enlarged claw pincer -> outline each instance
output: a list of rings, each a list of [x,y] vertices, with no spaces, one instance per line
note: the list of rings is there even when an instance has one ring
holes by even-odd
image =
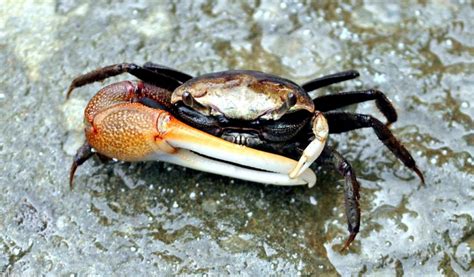
[[[87,125],[85,129],[85,133],[88,145],[101,154],[114,159],[125,161],[138,161],[155,160],[164,161],[199,170],[249,181],[279,185],[305,185],[314,186],[317,177],[311,169],[305,170],[298,178],[289,178],[289,172],[298,164],[294,160],[278,155],[261,151],[245,146],[234,144],[189,126],[178,120],[166,111],[145,106],[140,103],[121,100],[117,102],[109,102],[111,106],[96,110],[97,100],[91,101],[93,107],[86,108]],[[82,164],[86,159],[80,158],[78,159]],[[76,162],[75,167],[79,166]]]

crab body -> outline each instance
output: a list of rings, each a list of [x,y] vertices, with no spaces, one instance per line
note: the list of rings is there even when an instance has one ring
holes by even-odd
[[[286,145],[296,137],[307,126],[314,114],[315,110],[313,101],[301,87],[289,80],[262,72],[246,70],[233,70],[202,75],[186,82],[174,90],[171,97],[171,101],[175,106],[177,116],[189,124],[216,136],[220,137],[232,142],[275,152],[282,148],[282,142]]]
[[[279,120],[284,114],[306,109],[310,113],[314,112],[314,105],[312,100],[302,88],[289,80],[276,76],[257,71],[245,70],[231,70],[227,71],[207,74],[192,79],[186,82],[175,90],[172,95],[171,102],[174,103],[189,101],[191,96],[197,103],[191,103],[194,109],[205,115],[212,116],[217,116],[222,115],[229,119],[251,121],[259,119],[270,120]],[[290,107],[285,107],[290,101],[294,101]]]
[[[164,66],[148,63],[142,66],[124,63],[101,68],[75,78],[68,89],[67,97],[77,87],[124,73],[131,73],[140,81],[125,81],[112,84],[100,90],[90,101],[85,111],[86,132],[86,142],[78,151],[73,161],[70,176],[71,185],[76,168],[93,155],[97,154],[128,161],[149,160],[161,160],[204,171],[256,182],[284,185],[314,185],[317,179],[309,166],[314,162],[331,165],[344,177],[345,208],[350,235],[343,248],[347,248],[358,233],[360,224],[359,185],[355,173],[350,164],[342,155],[326,144],[329,133],[342,133],[362,128],[372,128],[380,141],[401,161],[424,181],[423,176],[409,152],[392,133],[388,127],[397,120],[397,112],[383,93],[374,89],[337,93],[312,98],[308,93],[317,89],[358,77],[358,71],[346,71],[321,77],[300,85],[286,79],[262,72],[246,70],[235,70],[206,74],[195,78],[185,73]],[[346,106],[375,99],[376,106],[387,119],[386,125],[369,115],[336,111]]]

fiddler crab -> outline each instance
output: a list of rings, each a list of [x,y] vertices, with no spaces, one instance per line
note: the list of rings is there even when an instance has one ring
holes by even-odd
[[[332,165],[344,178],[345,211],[350,234],[343,247],[347,249],[357,235],[360,225],[359,186],[356,175],[349,162],[338,152],[326,144],[329,134],[346,132],[362,128],[372,128],[380,141],[407,167],[415,172],[424,184],[424,177],[409,152],[392,133],[388,127],[397,120],[396,110],[384,94],[375,89],[344,92],[311,98],[310,91],[359,77],[359,72],[352,70],[324,76],[300,85],[278,76],[250,70],[232,70],[202,75],[194,78],[187,74],[165,66],[149,63],[139,66],[135,64],[124,63],[104,67],[77,77],[72,82],[67,93],[67,98],[75,88],[124,73],[129,73],[140,80],[114,83],[103,88],[91,99],[85,110],[85,131],[86,141],[74,157],[70,172],[71,189],[76,168],[95,154],[104,157],[125,161],[159,160],[207,172],[255,182],[279,185],[316,185],[316,176],[309,166],[314,163]],[[375,99],[376,106],[387,120],[386,125],[370,115],[336,111],[340,108]]]

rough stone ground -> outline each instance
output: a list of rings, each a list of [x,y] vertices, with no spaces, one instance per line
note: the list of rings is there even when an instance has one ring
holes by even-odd
[[[385,275],[473,275],[474,115],[474,10],[471,1],[424,1],[401,4],[391,4],[375,1],[354,6],[334,1],[316,5],[297,1],[250,1],[246,4],[231,4],[224,1],[179,1],[175,4],[161,4],[157,1],[108,1],[6,1],[0,7],[0,196],[0,273],[30,275],[39,273],[92,275],[145,273],[176,274],[214,274],[219,273],[253,275],[276,273],[288,275],[315,273]],[[426,178],[425,187],[379,142],[370,129],[332,137],[331,142],[354,164],[362,186],[362,231],[350,251],[340,254],[338,250],[347,234],[343,210],[342,180],[333,170],[321,170],[316,188],[280,188],[239,181],[160,163],[110,163],[89,162],[78,170],[75,191],[69,191],[67,177],[72,155],[82,142],[82,111],[88,100],[103,84],[96,84],[77,90],[70,101],[65,102],[65,90],[75,76],[98,67],[124,61],[140,63],[155,61],[195,75],[232,68],[256,69],[281,75],[301,83],[315,77],[351,68],[358,69],[362,75],[359,80],[318,91],[322,94],[358,88],[377,87],[388,94],[399,111],[399,121],[391,128],[414,155]],[[348,110],[380,116],[373,103],[365,103]],[[132,77],[122,76],[111,81]]]

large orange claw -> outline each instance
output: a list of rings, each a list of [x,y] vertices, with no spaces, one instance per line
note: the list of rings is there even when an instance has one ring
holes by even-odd
[[[294,160],[281,156],[257,150],[244,146],[231,143],[189,126],[176,119],[169,112],[159,109],[151,108],[139,103],[130,101],[126,93],[130,84],[122,82],[113,85],[121,92],[112,97],[110,91],[117,92],[109,87],[100,91],[90,102],[85,112],[86,120],[86,126],[85,131],[87,142],[78,152],[72,166],[70,179],[71,183],[76,168],[91,156],[94,151],[107,157],[124,161],[134,161],[157,160],[164,161],[198,170],[255,182],[279,185],[306,185],[313,186],[317,178],[311,169],[307,169],[295,178],[290,178],[289,173],[298,164]]]
[[[97,152],[111,158],[126,161],[160,160],[203,171],[255,182],[282,185],[314,185],[316,181],[316,175],[309,169],[296,179],[289,178],[289,172],[297,165],[296,161],[284,157],[228,142],[191,127],[179,121],[166,111],[147,107],[139,103],[122,103],[114,106],[96,114],[91,123],[87,125],[85,131],[88,144]]]

